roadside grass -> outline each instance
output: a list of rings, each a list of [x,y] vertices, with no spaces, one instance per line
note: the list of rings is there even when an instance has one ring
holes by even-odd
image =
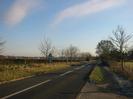
[[[34,63],[29,65],[30,64],[24,65],[14,65],[16,64],[12,65],[5,65],[3,70],[0,71],[0,82],[8,81],[21,78],[34,75],[38,75],[48,73],[52,73],[62,70],[66,69],[70,67],[70,63],[62,62],[58,62],[60,63],[45,64],[42,63],[38,64]],[[73,62],[73,64],[79,64],[79,62]]]
[[[98,66],[96,66],[89,77],[89,79],[93,82],[97,84],[103,84],[107,82],[107,80],[108,82],[107,77],[105,77],[105,73],[102,67]]]
[[[126,62],[125,64],[125,68],[126,74],[128,78],[128,79],[133,81],[133,62]]]
[[[120,62],[116,62],[112,64],[111,63],[111,67],[112,71],[117,72],[115,73],[121,74],[127,78],[127,79],[132,80],[133,80],[133,62],[125,62],[124,65],[124,71],[121,70],[121,67]]]
[[[125,69],[130,70],[128,69],[133,70],[133,62],[125,62]]]
[[[96,66],[92,72],[90,76],[90,81],[92,81],[92,83],[96,84],[97,87],[99,92],[107,93],[111,93],[116,91],[112,88],[115,86],[116,87],[115,85],[117,84],[113,83],[112,79],[109,75],[108,71],[104,68],[100,66]]]

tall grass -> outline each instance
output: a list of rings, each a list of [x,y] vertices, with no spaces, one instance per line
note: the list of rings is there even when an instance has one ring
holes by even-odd
[[[60,62],[60,63],[44,64],[43,63],[39,64],[35,63],[33,64],[19,64],[21,65],[15,64],[13,64],[7,65],[8,64],[4,65],[0,65],[0,82],[7,81],[20,78],[29,76],[34,75],[36,75],[44,73],[51,73],[59,71],[70,67],[70,63]],[[77,62],[76,62],[72,64],[77,64]]]
[[[111,65],[112,70],[115,72],[122,74],[122,75],[127,77],[129,80],[133,80],[133,62],[125,62],[124,65],[124,71],[122,71],[120,62],[112,62]]]

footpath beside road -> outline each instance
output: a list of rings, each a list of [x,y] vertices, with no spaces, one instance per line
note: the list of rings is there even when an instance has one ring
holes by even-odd
[[[104,76],[108,78],[108,82],[101,84],[97,84],[94,82],[87,81],[83,88],[81,90],[76,99],[133,99],[133,86],[128,82],[130,81],[126,81],[120,78],[118,77],[120,76],[118,76],[109,70],[110,69],[106,67],[102,67],[102,68],[105,72],[104,71]]]
[[[82,89],[80,93],[77,98],[78,99],[131,99],[126,97],[127,96],[123,96],[113,93],[108,93],[99,91],[99,86],[94,84],[92,84],[88,82],[87,82],[83,88]]]

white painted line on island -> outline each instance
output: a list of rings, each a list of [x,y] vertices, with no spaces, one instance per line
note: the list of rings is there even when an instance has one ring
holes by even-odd
[[[31,89],[39,86],[46,83],[50,82],[52,80],[50,80],[50,79],[37,84],[30,87],[26,88],[22,90],[11,94],[3,97],[1,98],[0,99],[6,99],[16,95],[24,92]]]

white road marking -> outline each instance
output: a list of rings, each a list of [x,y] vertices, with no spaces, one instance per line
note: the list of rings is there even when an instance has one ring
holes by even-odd
[[[11,94],[1,98],[0,99],[6,99],[16,95],[26,91],[36,87],[49,82],[52,81],[50,79],[45,81],[32,86],[24,89],[22,90]]]
[[[79,67],[73,69],[78,70],[81,68]]]
[[[48,79],[50,80],[47,80],[32,86],[24,89],[22,90],[11,94],[3,97],[1,98],[0,99],[6,99],[16,95],[24,92],[31,89],[46,83],[50,82],[52,80]],[[74,71],[75,70],[70,70],[64,73],[59,75],[60,76],[64,76]],[[76,68],[75,69],[77,70],[82,69],[80,68],[86,67],[84,65]]]
[[[64,73],[59,75],[60,76],[64,76],[74,71],[75,70],[72,70],[68,71]],[[77,70],[81,69],[86,66],[83,65],[81,66],[73,69]]]
[[[84,65],[76,68],[74,69],[77,70],[84,68],[82,67],[86,67]]]
[[[84,68],[86,66],[82,65],[81,68]]]
[[[71,70],[69,71],[68,71],[62,74],[59,75],[62,76],[63,76],[68,74],[74,71],[75,70]]]

